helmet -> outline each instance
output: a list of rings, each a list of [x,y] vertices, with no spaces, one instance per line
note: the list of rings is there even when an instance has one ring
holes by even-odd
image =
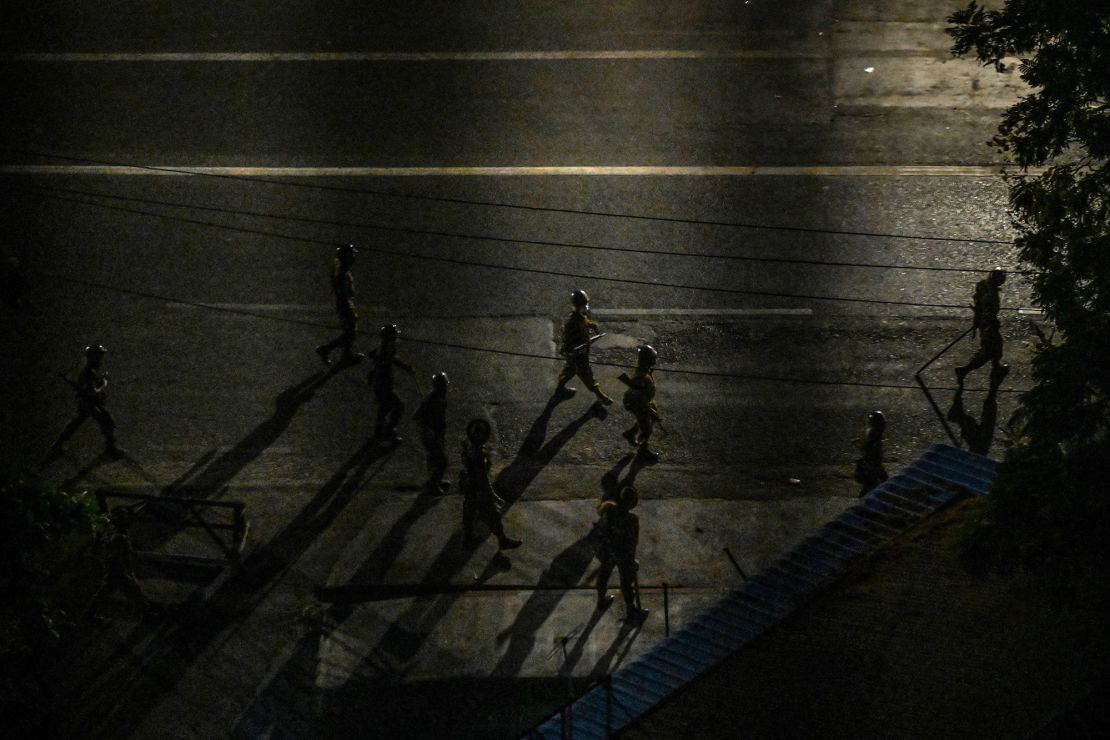
[[[357,251],[352,243],[338,247],[336,250],[336,257],[341,261],[352,261],[357,254]]]
[[[881,428],[885,428],[885,417],[881,411],[876,410],[868,414],[868,421],[869,425]]]
[[[397,339],[400,333],[399,327],[395,324],[388,325],[385,325],[380,328],[380,338],[384,341],[391,341]]]
[[[102,345],[95,343],[84,348],[84,353],[87,358],[103,356],[108,350]]]
[[[637,354],[638,364],[642,367],[650,368],[654,366],[657,360],[658,354],[654,348],[647,344],[642,344],[637,349]]]
[[[434,390],[441,391],[446,391],[449,384],[449,378],[445,372],[438,372],[432,376],[432,386]]]
[[[990,280],[993,285],[998,286],[1002,285],[1005,281],[1007,276],[1007,271],[1001,267],[996,267],[990,271]]]
[[[589,296],[584,290],[574,290],[571,295],[571,303],[576,307],[587,308],[589,303]]]
[[[468,423],[466,429],[466,436],[472,443],[480,445],[484,444],[490,438],[491,432],[491,427],[489,422],[482,418],[475,418]]]
[[[621,487],[618,493],[617,499],[620,505],[627,510],[630,510],[636,506],[638,502],[638,491],[632,484],[626,484]]]

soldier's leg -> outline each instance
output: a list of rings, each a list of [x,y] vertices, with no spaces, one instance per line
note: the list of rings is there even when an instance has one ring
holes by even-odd
[[[110,453],[118,451],[115,442],[115,434],[116,424],[113,417],[107,409],[103,407],[96,407],[93,411],[93,416],[99,426],[105,441],[105,449]]]
[[[501,514],[492,509],[487,518],[491,532],[497,537],[499,550],[519,548],[523,541],[508,536],[505,532]]]
[[[395,391],[391,391],[389,395],[388,404],[389,408],[388,419],[388,430],[399,442],[399,438],[396,433],[396,428],[400,421],[404,411],[405,406],[401,398]]]
[[[114,588],[110,582],[109,576],[105,574],[96,590],[85,606],[81,614],[81,619],[88,619],[96,621],[102,621],[97,612],[104,597],[108,595]]]
[[[117,587],[125,596],[129,601],[141,607],[144,611],[149,609],[151,605],[150,601],[143,591],[133,573],[123,574],[119,577]]]
[[[633,621],[643,619],[647,614],[647,610],[640,609],[639,600],[637,574],[638,565],[635,560],[619,561],[618,566],[621,590],[626,606],[626,618]]]
[[[965,378],[967,374],[981,367],[990,360],[990,354],[985,348],[982,343],[967,364],[954,370],[957,377],[958,385],[962,386]]]
[[[614,560],[610,556],[603,554],[599,554],[600,563],[597,574],[597,582],[596,586],[597,594],[597,604],[599,609],[603,609],[609,606],[613,602],[613,597],[607,593],[609,579],[615,564]]]
[[[639,429],[639,454],[646,459],[654,461],[661,457],[661,453],[651,448],[648,442],[653,432],[654,418],[649,408],[637,413],[637,425]]]
[[[566,384],[575,374],[575,370],[573,361],[568,359],[558,376],[555,393],[560,396],[569,398],[576,393],[576,389],[572,387],[567,387]]]
[[[74,417],[69,421],[51,447],[51,451],[56,451],[61,450],[62,446],[77,430],[81,425],[89,416],[89,410],[81,403]]]
[[[429,489],[445,492],[450,488],[450,482],[444,478],[448,463],[447,456],[442,444],[426,447],[426,460],[429,473],[428,485]]]
[[[353,351],[353,347],[357,334],[357,315],[353,314],[343,318],[343,333],[339,339],[340,345],[343,349],[343,360],[346,362],[359,362],[365,359],[365,354]]]
[[[381,437],[385,434],[387,418],[389,413],[388,398],[388,393],[375,389],[376,416],[375,425],[375,436]]]
[[[604,405],[609,405],[613,403],[613,399],[609,397],[601,391],[599,384],[594,378],[588,356],[580,359],[575,363],[575,372],[580,377],[583,382],[595,395],[598,401]]]

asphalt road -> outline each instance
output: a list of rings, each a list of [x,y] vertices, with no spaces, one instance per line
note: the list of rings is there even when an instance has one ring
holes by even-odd
[[[628,3],[383,4],[241,3],[81,6],[58,2],[4,12],[1,77],[10,106],[0,158],[5,250],[22,258],[32,282],[33,309],[6,315],[0,335],[8,354],[2,434],[7,464],[38,462],[71,411],[72,399],[55,373],[72,367],[89,341],[108,344],[113,408],[127,461],[99,459],[92,424],[42,474],[68,486],[107,486],[247,501],[258,580],[206,582],[197,593],[215,605],[192,625],[143,633],[137,670],[107,711],[82,714],[100,733],[150,735],[174,712],[189,716],[184,735],[344,732],[376,711],[351,697],[352,687],[476,677],[549,681],[604,672],[660,634],[656,624],[626,646],[616,623],[596,629],[579,651],[594,659],[551,665],[543,639],[570,628],[580,610],[519,596],[481,602],[478,633],[514,634],[479,649],[454,601],[354,609],[328,628],[363,645],[336,666],[327,643],[292,618],[319,584],[359,581],[586,583],[590,555],[574,548],[604,477],[627,452],[618,433],[630,421],[618,405],[600,420],[581,396],[544,412],[560,364],[551,358],[569,292],[584,287],[608,337],[597,346],[598,376],[612,395],[637,343],[649,340],[660,352],[661,465],[637,472],[645,503],[644,573],[691,590],[676,599],[676,622],[702,605],[733,572],[719,549],[728,545],[754,571],[852,499],[853,442],[869,409],[887,412],[889,466],[907,461],[946,433],[913,380],[913,372],[966,328],[977,271],[1014,263],[996,154],[985,145],[1015,80],[947,59],[941,2]],[[326,276],[334,246],[350,241],[363,248],[355,269],[363,330],[396,321],[420,383],[400,386],[411,409],[434,370],[451,374],[451,430],[482,414],[495,426],[494,452],[515,500],[507,521],[530,541],[508,574],[488,572],[489,551],[462,560],[451,546],[454,510],[414,498],[424,465],[413,434],[393,453],[367,446],[373,414],[362,368],[324,375],[312,347],[336,334]],[[1003,293],[1010,390],[1027,386],[1030,332],[1025,286],[1016,275]],[[440,717],[453,734],[522,727],[561,701],[555,694],[514,715],[483,706],[486,719],[464,730]],[[974,347],[965,342],[925,376],[946,409],[953,366]],[[118,166],[247,168],[186,175],[110,169]],[[170,600],[193,588],[151,571],[150,586]],[[519,167],[590,168],[523,175]],[[1015,407],[1009,391],[1000,397],[1000,420]],[[86,710],[108,694],[81,694]]]

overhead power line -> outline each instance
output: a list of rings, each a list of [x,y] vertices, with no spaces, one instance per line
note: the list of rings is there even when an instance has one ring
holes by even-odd
[[[1013,240],[922,235],[763,224],[748,222],[638,214],[610,211],[534,205],[496,201],[383,190],[371,188],[356,188],[310,182],[302,182],[254,176],[196,171],[185,168],[137,164],[70,156],[3,146],[5,151],[24,156],[195,176],[266,183],[282,186],[424,201],[562,214],[690,225],[848,236],[994,245],[1011,245]]]
[[[33,271],[40,276],[75,285],[104,290],[142,299],[154,300],[232,315],[246,316],[265,320],[316,328],[335,329],[334,325],[321,322],[277,316],[249,310],[209,304],[100,282],[58,273],[42,271]],[[826,386],[853,387],[902,390],[918,390],[918,385],[807,378],[789,378],[757,374],[736,373],[661,366],[656,366],[655,371],[670,374],[738,380]],[[549,361],[566,362],[564,357],[478,346],[460,343],[423,339],[406,334],[404,341],[415,344],[511,357]],[[591,365],[626,369],[634,366],[628,364],[591,360]],[[1024,389],[1000,389],[1004,393],[1022,393]],[[357,334],[364,336],[375,336],[370,332],[358,330]],[[956,391],[955,387],[935,389]],[[965,389],[965,392],[974,392],[978,389]]]
[[[76,189],[34,185],[21,187],[37,191],[70,194],[144,204],[218,213],[228,215],[253,217],[329,226],[383,231],[402,234],[562,248],[590,251],[611,252],[645,255],[747,262],[804,265],[808,266],[889,269],[912,271],[974,273],[987,271],[995,266],[971,267],[951,267],[774,257],[666,250],[598,245],[547,240],[528,239],[462,232],[413,228],[375,222],[334,220],[250,210],[201,205]],[[1026,271],[1010,270],[1022,274]]]
[[[837,296],[811,295],[772,291],[752,290],[662,282],[515,266],[449,257],[411,253],[386,248],[362,246],[363,251],[400,258],[441,263],[467,267],[499,270],[583,280],[733,295],[744,295],[792,299],[927,308],[956,309],[966,310],[970,307],[965,304],[932,303]],[[334,247],[341,245],[334,241],[235,226],[196,219],[27,190],[10,189],[9,192],[22,192],[36,197],[168,220],[253,235]],[[1017,307],[1006,306],[1001,310],[1018,310]]]

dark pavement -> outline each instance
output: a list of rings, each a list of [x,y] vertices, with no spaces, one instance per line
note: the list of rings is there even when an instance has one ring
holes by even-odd
[[[91,736],[294,737],[358,734],[368,721],[392,728],[402,707],[420,706],[425,719],[410,735],[476,737],[520,731],[564,700],[566,683],[602,674],[663,635],[659,591],[645,591],[653,615],[639,632],[621,628],[619,608],[592,615],[590,528],[604,476],[634,474],[641,493],[643,582],[669,585],[673,625],[737,577],[722,547],[750,574],[853,499],[854,442],[870,409],[887,412],[887,466],[896,467],[945,435],[912,373],[966,327],[976,271],[1014,260],[1006,241],[1005,185],[991,175],[998,156],[985,145],[1014,80],[946,57],[945,3],[818,2],[551,4],[318,4],[285,2],[86,6],[42,2],[32,10],[4,9],[1,78],[15,113],[5,120],[0,168],[6,251],[22,257],[33,284],[33,310],[5,315],[0,338],[9,349],[3,425],[4,462],[36,463],[73,410],[70,393],[55,373],[73,366],[85,343],[104,342],[124,462],[96,458],[100,441],[91,423],[42,474],[55,483],[245,501],[252,528],[243,571],[187,581],[158,569],[144,573],[156,597],[195,604],[176,622],[147,628],[121,614],[75,662],[68,708]],[[410,414],[435,370],[450,372],[449,430],[453,441],[476,414],[494,423],[495,474],[513,502],[506,526],[526,539],[507,573],[492,567],[493,548],[461,549],[457,495],[433,501],[418,494],[424,462],[410,421],[396,451],[368,444],[373,412],[363,366],[326,373],[311,349],[338,333],[326,277],[335,244],[352,242],[364,249],[354,269],[363,331],[391,321],[402,325],[401,355],[417,367],[419,384],[398,378]],[[599,419],[582,395],[550,409],[556,335],[572,288],[585,288],[607,337],[597,345],[598,376],[610,395],[639,341],[660,350],[661,464],[632,471],[620,433],[632,420],[618,403]],[[685,167],[684,173],[513,175],[473,169],[405,176],[234,170],[227,177],[97,174],[102,164],[178,167]],[[368,583],[475,583],[583,587],[416,598],[327,609],[313,601],[316,586]],[[1003,288],[1010,389],[1028,386],[1029,300],[1018,275]],[[342,59],[229,61],[26,57],[27,53],[359,53]],[[974,349],[967,340],[927,375],[943,409],[951,399],[952,368]],[[795,167],[783,173],[705,174],[709,167]],[[438,710],[428,696],[442,689],[473,717]],[[175,533],[158,544],[173,551],[201,547],[194,534]],[[1016,395],[1002,393],[999,420],[1007,419]],[[973,415],[983,394],[966,396]]]

